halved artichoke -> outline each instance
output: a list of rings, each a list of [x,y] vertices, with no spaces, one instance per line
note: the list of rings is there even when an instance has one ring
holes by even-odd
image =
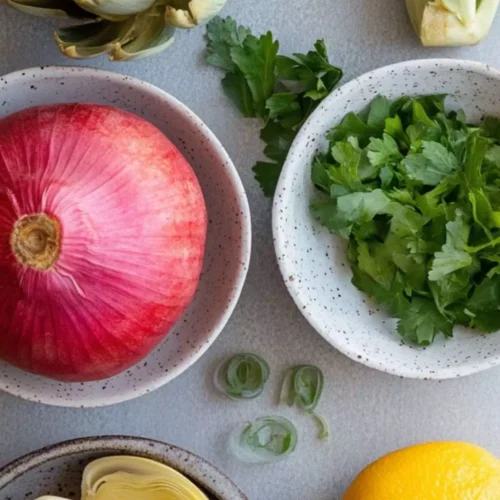
[[[175,470],[167,466],[145,458],[126,456],[112,456],[92,461],[84,470],[82,482],[81,500],[208,500],[207,496],[187,478]],[[67,500],[60,497],[52,496],[43,496],[36,500]]]
[[[227,0],[6,0],[8,4],[22,12],[41,17],[65,17],[82,19],[89,22],[56,30],[55,39],[61,51],[69,57],[81,59],[106,54],[114,61],[123,61],[145,57],[161,51],[173,44],[175,27],[186,28],[193,28],[208,21],[212,17],[224,6]]]
[[[414,27],[424,46],[461,46],[477,44],[488,34],[496,13],[500,0],[406,0],[407,8]]]
[[[182,474],[167,466],[151,460],[137,457],[121,456],[103,458],[92,462],[85,469],[82,482],[82,500],[181,500],[208,500],[204,493]]]

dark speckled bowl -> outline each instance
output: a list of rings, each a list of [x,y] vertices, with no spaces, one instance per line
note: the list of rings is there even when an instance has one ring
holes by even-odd
[[[177,447],[157,441],[134,437],[106,436],[104,437],[84,438],[65,442],[36,451],[13,462],[0,470],[0,500],[15,500],[22,499],[31,500],[46,494],[59,495],[72,499],[80,499],[80,484],[84,467],[91,461],[106,456],[124,454],[149,458],[169,466],[181,472],[195,483],[206,493],[210,500],[248,500],[238,487],[231,482],[221,471],[198,456]]]

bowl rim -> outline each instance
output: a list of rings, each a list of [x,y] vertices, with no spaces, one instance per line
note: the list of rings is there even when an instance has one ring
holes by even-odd
[[[151,447],[151,455],[161,454],[154,447],[159,446],[164,447],[178,455],[180,464],[188,463],[190,459],[194,459],[202,463],[203,467],[208,470],[211,475],[216,478],[217,482],[207,481],[207,485],[198,478],[194,478],[180,466],[174,465],[170,467],[177,470],[211,494],[219,497],[220,493],[212,490],[212,484],[223,484],[223,488],[230,488],[233,494],[240,500],[248,500],[245,494],[220,469],[196,454],[174,445],[158,440],[133,436],[119,435],[102,435],[68,440],[44,447],[26,454],[12,461],[0,469],[0,491],[12,482],[26,473],[50,461],[84,452],[129,454],[133,456],[148,456],[146,452],[142,453],[138,450],[136,455],[127,446],[141,445]]]
[[[24,79],[53,77],[57,78],[81,76],[82,79],[97,78],[105,79],[110,85],[117,84],[122,85],[125,78],[127,86],[144,93],[148,93],[168,102],[170,106],[183,115],[197,128],[203,129],[207,139],[217,151],[228,177],[236,192],[241,216],[241,243],[238,270],[232,289],[230,301],[224,309],[211,333],[191,356],[160,376],[147,383],[139,390],[130,389],[111,396],[97,396],[81,400],[74,397],[67,400],[44,400],[43,394],[31,395],[14,391],[11,384],[6,384],[0,381],[0,390],[23,399],[53,406],[83,408],[104,407],[128,401],[150,393],[175,379],[189,368],[203,356],[216,340],[228,322],[238,303],[245,283],[250,263],[252,240],[252,229],[251,214],[247,195],[243,184],[235,165],[221,142],[200,117],[178,99],[162,89],[141,79],[115,72],[87,66],[73,66],[43,65],[15,71],[2,76],[2,80],[15,79]]]
[[[432,59],[416,59],[404,61],[377,68],[352,79],[334,90],[329,95],[311,115],[302,127],[293,142],[282,170],[273,201],[272,216],[273,236],[275,252],[284,284],[302,314],[305,307],[304,294],[299,288],[295,280],[288,280],[287,276],[293,275],[293,271],[290,261],[280,257],[286,253],[282,251],[287,236],[285,231],[280,228],[281,214],[288,204],[287,184],[292,181],[293,173],[292,167],[295,160],[290,160],[300,153],[302,145],[305,141],[320,111],[330,107],[340,95],[345,94],[358,87],[369,83],[372,78],[381,76],[391,71],[401,72],[405,70],[433,68],[445,71],[459,67],[464,70],[500,80],[500,70],[485,63],[470,60],[439,58]],[[368,360],[364,355],[360,360],[358,351],[342,342],[324,330],[316,319],[310,315],[303,314],[309,323],[327,342],[349,358],[376,370],[406,378],[430,380],[440,380],[457,378],[474,374],[488,369],[500,364],[500,356],[488,358],[478,363],[451,368],[444,367],[438,371],[425,369],[421,366],[418,370],[406,367],[391,368],[385,366],[382,362],[375,360],[372,356]]]

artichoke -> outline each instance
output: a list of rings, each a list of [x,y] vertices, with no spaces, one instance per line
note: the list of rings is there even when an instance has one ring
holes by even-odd
[[[477,44],[487,35],[493,22],[500,0],[406,0],[407,8],[414,27],[424,46],[463,46]]]
[[[178,472],[163,464],[144,458],[128,456],[112,456],[92,461],[84,470],[81,489],[81,500],[204,500],[208,500],[207,496],[187,478]],[[67,500],[60,497],[52,496],[43,496],[36,500]]]
[[[170,24],[180,28],[192,28],[205,23],[218,13],[224,5],[227,0],[215,0],[208,2],[205,0],[172,0],[167,8],[166,16]]]
[[[81,20],[80,24],[61,28],[55,31],[55,39],[61,51],[68,57],[82,59],[107,54],[112,61],[122,61],[142,58],[159,52],[170,46],[174,41],[175,28],[193,28],[208,21],[221,10],[227,0],[6,0],[9,5],[22,12],[40,17],[61,18],[72,18]]]

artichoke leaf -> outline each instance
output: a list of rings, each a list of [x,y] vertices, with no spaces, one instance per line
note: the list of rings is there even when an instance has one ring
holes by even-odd
[[[191,481],[181,474],[167,466],[145,458],[125,456],[118,456],[99,459],[90,463],[84,471],[82,483],[82,500],[105,500],[109,498],[119,498],[123,500],[162,500],[168,493],[173,500],[208,500],[205,494],[200,491]]]
[[[224,6],[227,0],[169,0],[166,14],[166,19],[169,24],[179,28],[193,28],[199,25],[207,22],[218,13]]]
[[[80,8],[71,0],[6,0],[6,3],[17,10],[34,16],[48,18],[70,18],[91,19],[96,17]]]
[[[463,24],[468,25],[474,22],[476,15],[476,0],[441,0],[444,7],[455,15]]]
[[[61,52],[67,56],[72,58],[79,59],[94,57],[107,53],[111,50],[114,44],[120,40],[122,36],[126,35],[129,31],[134,19],[132,18],[122,22],[114,22],[103,20],[97,22],[62,28],[55,32],[55,38]]]
[[[105,19],[115,20],[131,15],[137,14],[150,8],[155,2],[155,0],[75,0],[73,1],[83,9],[97,15]]]
[[[126,36],[115,42],[110,51],[110,59],[113,61],[124,61],[143,58],[160,52],[172,45],[175,39],[174,36],[175,28],[167,24],[165,20],[165,6],[156,6],[144,13],[137,15]]]
[[[406,0],[407,9],[414,27],[424,46],[463,46],[477,44],[488,34],[494,19],[500,0]]]

